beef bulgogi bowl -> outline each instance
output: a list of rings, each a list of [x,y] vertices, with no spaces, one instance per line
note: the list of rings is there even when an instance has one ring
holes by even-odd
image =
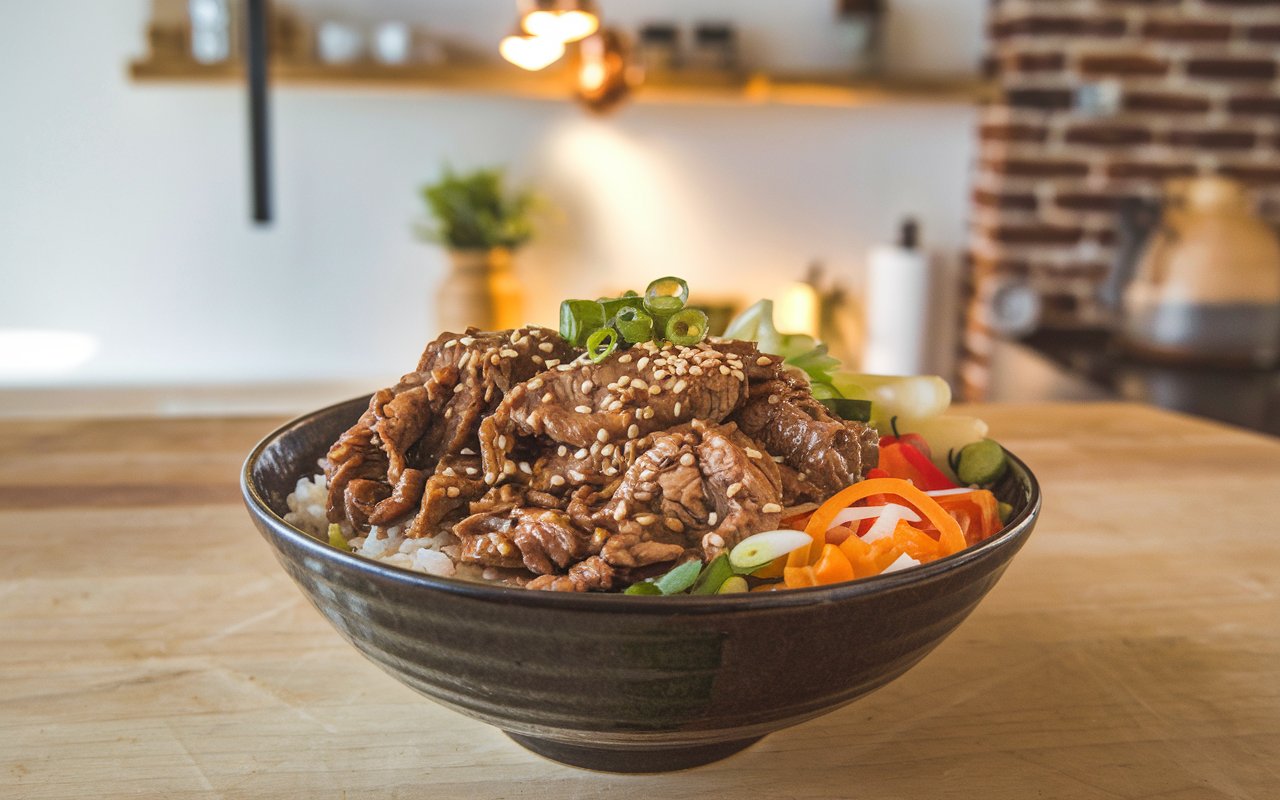
[[[967,418],[938,417],[950,398],[915,399],[914,418],[889,413],[903,405],[888,379],[839,373],[821,345],[806,337],[777,335],[767,302],[740,315],[721,338],[707,336],[706,316],[686,305],[687,285],[670,277],[653,282],[644,296],[564,301],[559,331],[533,325],[511,330],[444,333],[428,344],[414,370],[372,396],[364,414],[333,443],[319,465],[324,472],[299,479],[285,520],[339,547],[404,568],[437,575],[554,591],[658,594],[766,591],[854,580],[947,557],[997,532],[1009,512],[991,490],[1003,475],[1004,452]],[[947,448],[936,464],[926,437],[907,428],[931,429]]]

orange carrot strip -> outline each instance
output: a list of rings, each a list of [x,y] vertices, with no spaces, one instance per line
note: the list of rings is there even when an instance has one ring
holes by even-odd
[[[824,585],[854,580],[854,570],[849,560],[837,546],[832,544],[826,544],[823,548],[821,555],[813,570],[818,583]]]
[[[787,588],[801,588],[814,586],[818,585],[818,580],[813,567],[807,565],[799,567],[786,567],[784,570],[785,575],[784,580]]]
[[[891,478],[873,478],[858,482],[835,494],[814,511],[805,530],[813,540],[807,548],[803,547],[791,553],[788,560],[788,567],[798,567],[816,562],[821,553],[821,546],[826,543],[825,534],[838,512],[872,495],[881,494],[894,495],[908,502],[931,524],[940,531],[940,538],[947,556],[965,547],[965,536],[956,520],[941,507],[936,500],[907,481]]]

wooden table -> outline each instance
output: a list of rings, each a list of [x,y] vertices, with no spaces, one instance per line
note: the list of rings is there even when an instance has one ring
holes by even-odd
[[[0,523],[6,545],[0,565],[0,798],[198,797],[773,798],[1272,798],[1280,789],[1280,441],[1131,405],[980,407],[999,437],[1038,472],[1047,495],[1041,525],[1000,584],[961,629],[908,675],[872,696],[813,722],[771,736],[741,756],[684,773],[637,777],[591,774],[544,761],[511,744],[501,733],[420,698],[364,660],[305,602],[277,565],[242,509],[236,484],[241,459],[274,419],[15,422],[0,424]]]

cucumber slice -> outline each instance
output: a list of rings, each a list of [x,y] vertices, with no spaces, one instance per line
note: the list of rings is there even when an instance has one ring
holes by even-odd
[[[984,439],[965,446],[960,452],[957,460],[956,471],[961,483],[972,485],[989,485],[1000,479],[1008,469],[1008,459],[1002,447],[992,439]]]

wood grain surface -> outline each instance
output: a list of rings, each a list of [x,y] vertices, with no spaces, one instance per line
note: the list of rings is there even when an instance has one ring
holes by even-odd
[[[1280,785],[1280,441],[1129,404],[977,407],[1002,442],[1025,458],[1041,479],[1046,499],[1041,524],[1004,578],[968,621],[919,666],[880,692],[807,724],[772,735],[738,757],[683,773],[636,777],[595,774],[559,766],[522,751],[497,731],[422,699],[364,660],[303,600],[253,529],[237,495],[238,470],[249,449],[278,419],[13,422],[0,425],[0,531],[6,544],[0,564],[0,798],[224,797],[229,798],[863,798],[1275,798]]]

